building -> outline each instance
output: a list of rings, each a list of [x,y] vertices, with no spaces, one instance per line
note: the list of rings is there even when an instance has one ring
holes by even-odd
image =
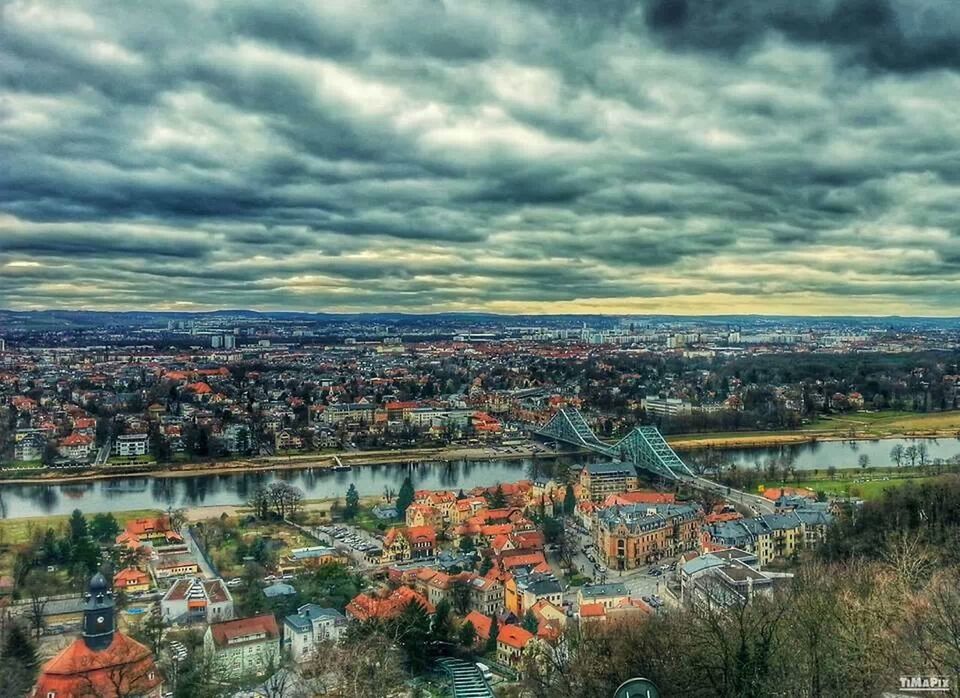
[[[759,595],[773,595],[775,577],[761,571],[749,562],[752,558],[751,554],[741,550],[731,549],[715,553],[702,555],[683,564],[681,575],[681,603],[700,608],[725,608],[742,606],[750,603]]]
[[[116,630],[114,600],[106,579],[98,573],[92,579],[84,599],[82,634],[44,665],[39,678],[31,694],[32,698],[83,698],[90,695],[99,698],[125,698],[132,695],[141,698],[160,698],[163,691],[163,678],[149,649]]]
[[[499,630],[497,637],[497,660],[501,663],[509,666],[518,672],[522,670],[524,649],[534,640],[534,635],[519,625],[504,625]]]
[[[824,540],[833,518],[831,514],[819,508],[801,509],[775,514],[767,514],[752,518],[713,524],[708,529],[711,540],[717,545],[740,548],[756,555],[761,566],[765,566],[777,557],[788,557],[796,553],[804,546],[818,544]]]
[[[40,461],[43,457],[47,441],[47,437],[44,431],[40,429],[19,429],[15,432],[14,441],[14,461]]]
[[[388,620],[400,614],[405,606],[412,602],[420,604],[429,613],[434,613],[434,606],[423,596],[407,586],[402,586],[384,596],[378,596],[366,593],[362,593],[353,598],[347,605],[345,610],[348,618],[352,620],[363,621],[374,619],[383,620]]]
[[[579,588],[577,599],[580,607],[586,604],[598,604],[607,609],[620,605],[624,601],[630,599],[630,594],[623,583],[617,582],[616,583],[585,585]]]
[[[681,399],[670,398],[662,398],[658,396],[647,396],[642,402],[642,406],[649,415],[665,417],[670,417],[692,413],[692,404]]]
[[[396,528],[391,528],[384,537],[383,546],[383,562],[399,562],[411,559],[417,559],[433,557],[435,553],[436,539],[436,533],[433,528],[421,526],[422,527]]]
[[[151,586],[151,578],[147,573],[135,568],[126,568],[118,572],[114,577],[113,587],[117,592],[122,591],[126,593],[136,593],[145,592],[149,590]]]
[[[269,669],[278,667],[280,662],[280,647],[281,635],[273,614],[263,614],[257,616],[211,624],[204,633],[204,652],[212,658],[217,671],[220,675],[228,675],[232,678],[263,674]]]
[[[599,503],[609,495],[637,489],[639,484],[635,466],[626,463],[598,462],[586,464],[581,471],[579,480],[584,497]]]
[[[84,434],[74,433],[58,441],[57,449],[60,456],[70,461],[77,462],[86,462],[89,458],[93,449],[94,443],[94,439]]]
[[[205,580],[197,578],[183,578],[177,580],[165,593],[160,603],[162,619],[168,623],[185,623],[198,622],[215,623],[234,619],[234,602],[231,594],[221,579]]]
[[[338,642],[347,626],[347,618],[335,609],[322,607],[316,604],[307,604],[300,607],[297,613],[286,616],[283,622],[283,642],[292,659],[297,662],[308,660],[313,656],[318,645],[324,642]]]
[[[147,434],[142,433],[140,434],[128,434],[117,436],[114,441],[113,450],[113,454],[118,457],[125,458],[136,458],[146,456],[149,451],[149,438]]]
[[[599,554],[610,569],[627,570],[695,548],[699,545],[702,513],[698,506],[672,504],[652,505],[638,504],[627,506],[616,506],[601,510],[597,513],[596,544]]]

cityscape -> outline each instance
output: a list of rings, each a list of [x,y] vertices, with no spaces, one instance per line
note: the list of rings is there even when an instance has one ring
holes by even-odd
[[[184,0],[155,4],[78,0],[0,1],[0,693],[11,698],[895,698],[960,694],[960,114],[960,5],[954,0],[655,0],[586,2],[426,0]]]

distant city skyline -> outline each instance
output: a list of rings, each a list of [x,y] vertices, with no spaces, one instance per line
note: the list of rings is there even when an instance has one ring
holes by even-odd
[[[746,0],[729,4],[682,0],[578,2],[416,0],[282,3],[242,0],[145,5],[17,0],[0,6],[0,295],[0,308],[202,311],[243,307],[263,311],[406,312],[482,311],[504,314],[911,316],[960,316],[960,3],[950,0]]]

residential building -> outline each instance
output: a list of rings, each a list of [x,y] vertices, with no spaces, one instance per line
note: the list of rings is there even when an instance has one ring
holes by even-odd
[[[115,437],[113,445],[113,455],[122,458],[136,458],[146,456],[149,451],[149,438],[147,434],[143,433],[137,434],[126,434]]]
[[[205,580],[193,578],[191,579],[178,579],[166,592],[160,602],[162,619],[168,623],[187,623],[200,621],[214,623],[234,619],[234,605],[232,595],[221,579]]]
[[[115,592],[135,593],[146,592],[151,588],[151,578],[147,573],[135,568],[126,568],[118,572],[114,577],[113,588]]]
[[[519,672],[522,672],[524,650],[534,639],[535,635],[518,625],[504,625],[499,630],[497,638],[497,660]]]
[[[234,678],[263,674],[269,669],[279,667],[281,634],[273,614],[263,614],[253,617],[226,621],[209,625],[204,635],[204,652],[212,658],[218,674]]]
[[[606,609],[613,607],[630,598],[630,594],[623,583],[617,582],[613,583],[586,585],[579,588],[577,596],[578,606],[593,603],[601,605]]]
[[[384,537],[382,558],[386,562],[396,562],[414,559],[433,557],[435,553],[436,539],[436,531],[429,527],[422,526],[420,527],[398,528],[391,528]]]
[[[661,504],[655,505],[637,504],[626,506],[616,506],[600,510],[597,514],[595,537],[599,554],[610,569],[627,570],[695,548],[699,545],[702,517],[702,511],[696,505]]]
[[[600,502],[609,495],[639,488],[639,482],[635,467],[630,463],[597,462],[586,464],[580,472],[579,481],[583,496],[595,502]]]
[[[314,656],[318,645],[324,642],[337,642],[346,628],[347,620],[345,616],[335,609],[322,607],[316,604],[306,604],[298,608],[297,613],[286,616],[283,622],[283,641],[293,660],[297,662],[305,661]]]

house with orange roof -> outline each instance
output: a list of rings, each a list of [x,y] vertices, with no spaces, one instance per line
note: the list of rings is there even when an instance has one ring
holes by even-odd
[[[204,635],[204,651],[207,656],[212,658],[217,675],[234,677],[262,674],[279,663],[281,634],[273,614],[269,613],[251,617],[226,621],[209,625]]]
[[[151,578],[147,573],[135,568],[125,568],[119,572],[114,576],[113,587],[114,591],[123,591],[127,593],[136,593],[145,592],[149,590],[151,586]]]
[[[524,649],[535,639],[533,634],[518,625],[504,625],[499,630],[497,638],[497,660],[501,663],[506,664],[518,672],[522,670]]]
[[[386,562],[400,562],[412,559],[431,557],[435,554],[436,542],[436,531],[430,527],[422,526],[421,527],[391,528],[384,537],[382,560]]]
[[[373,619],[388,620],[399,615],[408,604],[412,602],[418,603],[429,613],[433,613],[435,608],[423,595],[406,586],[402,586],[384,596],[380,596],[368,593],[362,593],[353,598],[347,605],[345,610],[347,618],[358,621],[364,621]]]
[[[676,497],[674,493],[670,492],[659,492],[651,490],[638,490],[636,491],[624,492],[612,494],[606,497],[601,505],[601,508],[607,508],[613,506],[626,506],[636,504],[670,504],[675,503]]]
[[[472,624],[476,632],[477,639],[481,642],[485,642],[489,639],[492,626],[492,617],[474,610],[467,614],[464,619],[464,623],[469,622]]]
[[[578,620],[582,623],[588,623],[602,621],[606,620],[606,609],[602,604],[596,603],[588,603],[579,605],[577,613]]]
[[[452,523],[456,524],[460,524],[481,513],[488,505],[487,500],[483,497],[468,497],[456,501],[451,511]]]
[[[405,513],[406,523],[408,527],[429,527],[433,529],[438,529],[443,527],[444,519],[442,512],[438,509],[428,504],[414,504],[409,505]]]
[[[567,616],[563,608],[552,603],[546,599],[540,599],[534,604],[529,609],[537,619],[538,623],[537,636],[552,641],[558,639],[565,629],[567,622]]]
[[[94,445],[94,438],[85,434],[77,433],[73,433],[68,436],[60,440],[57,444],[58,453],[63,457],[72,461],[85,461],[89,459]]]

